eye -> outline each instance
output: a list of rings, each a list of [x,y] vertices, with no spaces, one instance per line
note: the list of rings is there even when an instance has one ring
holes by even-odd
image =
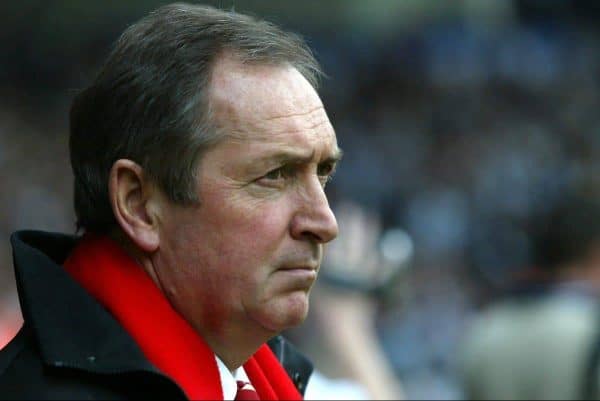
[[[284,173],[283,172],[283,168],[278,168],[269,172],[262,177],[268,180],[277,180],[283,178]]]
[[[332,174],[334,170],[334,164],[332,163],[321,163],[323,164],[319,164],[317,170],[317,174],[320,176],[328,176]]]
[[[330,162],[326,162],[318,165],[317,169],[317,173],[321,182],[323,186],[324,187],[332,179],[335,172],[335,167],[336,167],[335,163]]]
[[[286,184],[287,180],[293,177],[294,171],[290,166],[284,166],[274,169],[257,179],[258,183],[265,186],[276,187],[280,187]]]

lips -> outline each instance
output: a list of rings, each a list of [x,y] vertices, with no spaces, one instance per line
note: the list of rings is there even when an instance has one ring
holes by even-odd
[[[312,271],[316,271],[318,270],[318,266],[313,264],[303,264],[305,265],[301,265],[285,266],[280,268],[279,270],[301,270]]]
[[[293,285],[295,286],[299,285],[301,289],[307,285],[311,285],[317,277],[317,270],[310,268],[291,268],[289,269],[279,269],[278,272],[281,276],[286,278],[286,282],[288,279],[290,283],[297,283]]]
[[[310,282],[312,283],[316,278],[318,273],[318,265],[312,264],[302,264],[300,265],[291,265],[282,267],[277,270],[278,272],[286,275],[286,276],[295,278],[295,280],[300,280],[307,283]]]

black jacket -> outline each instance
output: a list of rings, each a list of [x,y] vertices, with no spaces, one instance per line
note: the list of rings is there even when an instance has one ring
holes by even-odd
[[[76,243],[77,237],[31,231],[23,231],[12,234],[13,257],[20,303],[25,323],[17,335],[0,353],[0,399],[186,399],[182,390],[169,378],[163,374],[146,359],[135,342],[109,313],[63,270],[62,264]],[[269,344],[302,394],[312,370],[312,364],[279,335],[271,340]]]

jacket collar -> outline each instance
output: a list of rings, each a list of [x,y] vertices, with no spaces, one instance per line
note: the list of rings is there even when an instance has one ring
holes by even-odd
[[[11,236],[15,273],[21,309],[27,326],[33,332],[44,363],[52,366],[74,368],[97,373],[147,372],[158,375],[176,385],[147,360],[138,346],[121,325],[64,270],[62,265],[80,238],[76,236],[38,231],[26,230],[16,232]],[[276,336],[267,343],[303,395],[313,368],[311,362],[281,336]]]
[[[32,331],[39,347],[43,361],[47,364],[59,367],[63,366],[101,373],[109,373],[133,371],[145,371],[160,374],[156,368],[148,362],[135,342],[111,315],[64,271],[61,265],[78,241],[78,237],[37,231],[21,231],[14,233],[11,237],[17,285],[22,312],[26,323]]]

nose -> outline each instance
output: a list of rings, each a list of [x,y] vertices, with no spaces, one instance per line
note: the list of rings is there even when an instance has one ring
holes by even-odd
[[[326,243],[336,238],[338,234],[338,225],[334,214],[330,207],[324,190],[318,179],[311,186],[300,195],[300,204],[291,222],[291,234],[293,238],[300,240],[310,240],[317,243]]]

